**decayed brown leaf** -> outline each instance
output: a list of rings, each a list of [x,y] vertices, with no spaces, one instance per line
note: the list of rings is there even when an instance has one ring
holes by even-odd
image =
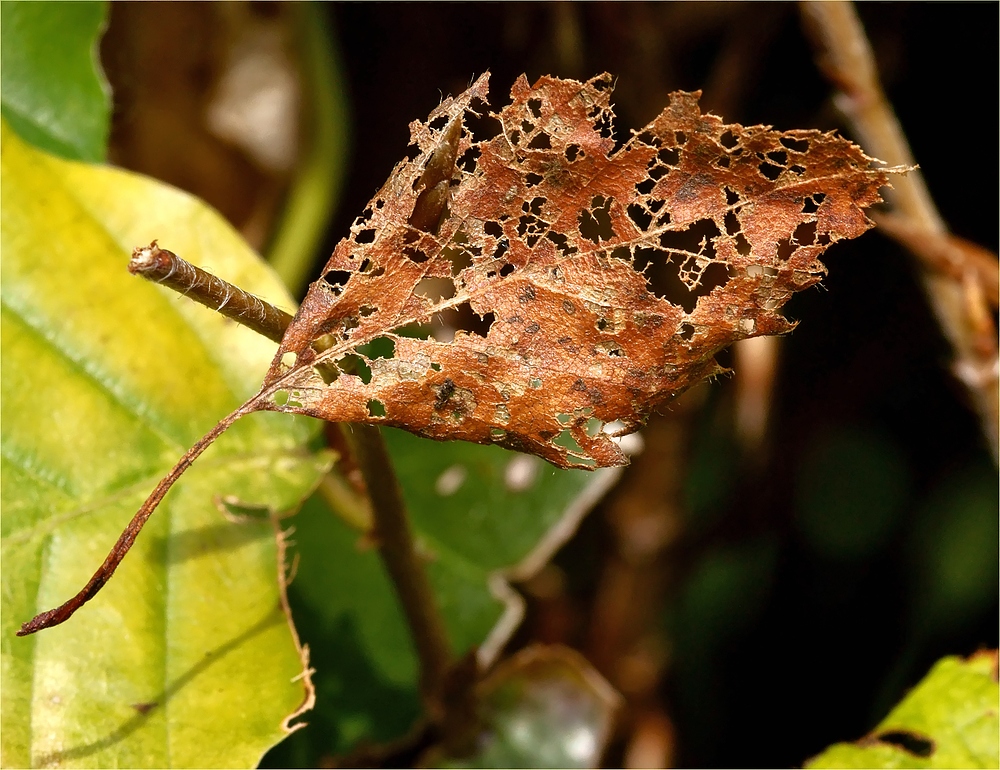
[[[493,443],[536,454],[563,468],[619,465],[627,461],[611,436],[637,430],[651,410],[720,369],[713,355],[739,338],[787,332],[793,326],[777,312],[792,293],[817,283],[826,272],[818,257],[832,241],[858,236],[872,225],[861,209],[877,202],[886,177],[858,147],[832,134],[730,125],[699,111],[696,94],[677,92],[661,115],[617,149],[612,135],[611,76],[604,74],[585,83],[544,77],[531,87],[523,75],[512,88],[512,103],[500,112],[501,134],[477,143],[463,126],[463,116],[487,98],[487,76],[410,127],[417,158],[400,163],[328,261],[322,278],[313,284],[268,373],[257,406],[338,421],[382,423],[431,437]],[[466,304],[489,324],[484,335],[459,331],[451,342],[400,336],[398,329]],[[357,348],[380,338],[391,354],[366,357]]]
[[[489,442],[538,455],[561,467],[614,466],[627,462],[613,437],[635,431],[653,409],[720,369],[714,353],[743,337],[783,333],[793,327],[777,312],[792,293],[815,284],[826,272],[818,257],[832,241],[859,235],[872,225],[861,209],[876,203],[887,176],[858,147],[831,134],[729,125],[698,110],[697,94],[677,92],[661,115],[616,150],[610,108],[611,76],[604,74],[585,83],[544,77],[532,87],[523,76],[513,85],[512,102],[497,115],[503,131],[493,139],[475,142],[464,125],[464,116],[487,103],[487,75],[459,97],[445,100],[424,123],[410,124],[417,157],[399,164],[332,256],[286,332],[260,391],[195,444],[150,494],[94,576],[74,598],[22,625],[19,636],[62,623],[106,584],[165,494],[191,463],[238,418],[258,410],[296,412],[332,421],[391,424],[431,438]],[[466,305],[487,323],[484,334],[459,331],[451,342],[402,336],[400,329]],[[381,341],[381,357],[365,346]]]

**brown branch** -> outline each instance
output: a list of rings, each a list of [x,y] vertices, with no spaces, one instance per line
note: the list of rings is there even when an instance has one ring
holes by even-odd
[[[411,632],[420,664],[420,689],[433,722],[440,722],[445,716],[441,700],[446,677],[453,659],[443,620],[438,608],[422,559],[418,552],[398,481],[394,473],[379,427],[362,424],[349,424],[344,433],[366,484],[372,508],[374,526],[372,534],[394,586]]]
[[[178,257],[173,253],[158,247],[154,240],[149,246],[135,249],[128,266],[129,271],[151,281],[168,287],[209,308],[245,326],[279,344],[292,319],[292,315]]]
[[[941,248],[936,251],[934,245],[948,244],[951,237],[918,170],[907,175],[893,180],[894,187],[885,194],[895,216],[907,220],[905,227],[892,221],[885,231],[907,246],[923,240],[924,244],[913,252],[922,260],[924,288],[940,325],[954,352],[953,374],[963,383],[977,412],[995,462],[1000,460],[1000,409],[996,331],[986,301],[996,284],[981,277],[985,273],[991,273],[995,282],[998,263],[993,255],[990,269],[982,265],[982,248],[978,257],[970,257],[966,250],[945,246],[948,260],[958,260],[941,271]],[[800,2],[800,11],[817,48],[817,59],[819,67],[839,92],[834,100],[846,118],[867,153],[892,165],[915,165],[904,133],[882,89],[871,48],[852,4],[844,0],[823,2]]]
[[[421,690],[430,713],[437,721],[443,717],[441,699],[446,676],[451,666],[452,656],[443,621],[416,545],[400,487],[379,429],[368,425],[341,426],[343,434],[361,471],[372,507],[373,535],[398,596],[411,631],[421,664]],[[154,242],[148,247],[135,250],[129,267],[130,271],[174,289],[279,343],[292,320],[289,314],[162,249]],[[436,225],[446,200],[437,195],[429,195],[425,204],[427,226]],[[454,167],[454,154],[444,159],[444,165]],[[435,190],[441,181],[433,178],[427,191]]]

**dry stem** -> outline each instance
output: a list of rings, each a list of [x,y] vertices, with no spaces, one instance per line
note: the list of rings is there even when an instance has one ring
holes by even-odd
[[[128,268],[130,272],[166,286],[278,343],[292,320],[292,316],[255,296],[185,261],[171,252],[158,247],[155,240],[147,247],[134,249]]]
[[[983,264],[982,248],[978,257],[972,257],[954,241],[935,206],[920,172],[916,171],[893,180],[894,188],[885,195],[897,218],[885,231],[910,248],[922,260],[924,287],[941,328],[955,351],[953,373],[964,384],[978,413],[995,462],[1000,460],[997,339],[987,299],[992,295],[991,284],[984,276],[992,273],[994,282],[998,265],[994,254],[989,266]],[[870,46],[852,4],[846,0],[825,2],[800,2],[803,18],[816,41],[819,67],[839,91],[835,103],[845,116],[868,154],[892,165],[914,165],[913,159],[904,133],[882,89]],[[949,264],[941,271],[942,250],[946,250]]]

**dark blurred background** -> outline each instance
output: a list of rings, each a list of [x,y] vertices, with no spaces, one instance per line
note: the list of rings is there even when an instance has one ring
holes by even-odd
[[[924,299],[912,256],[875,231],[827,251],[828,279],[791,300],[785,312],[800,328],[757,355],[763,373],[740,369],[741,353],[721,356],[736,372],[687,394],[643,431],[647,450],[549,567],[521,588],[530,600],[529,616],[512,647],[535,641],[567,643],[582,650],[629,702],[605,761],[612,766],[778,767],[799,765],[832,742],[860,738],[944,654],[967,654],[998,643],[998,476],[962,390],[948,374],[950,354]],[[618,77],[613,99],[622,135],[655,117],[674,89],[703,90],[702,106],[733,122],[850,132],[840,121],[792,3],[329,4],[313,13],[339,68],[336,130],[347,148],[330,156],[331,206],[310,244],[315,273],[407,149],[409,123],[489,69],[495,106],[519,74],[586,78],[606,70]],[[115,4],[102,55],[116,94],[111,159],[191,190],[212,202],[266,254],[281,231],[284,207],[309,143],[312,107],[300,60],[295,6],[280,4]],[[998,233],[998,4],[864,3],[859,8],[887,90],[943,218],[954,232],[996,252]],[[248,50],[265,59],[283,110],[259,113],[250,134],[224,108],[241,92],[227,80]],[[274,133],[263,146],[252,137],[266,123]]]

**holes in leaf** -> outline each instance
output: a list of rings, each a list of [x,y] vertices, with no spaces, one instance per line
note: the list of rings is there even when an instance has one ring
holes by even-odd
[[[461,271],[473,265],[473,253],[463,248],[450,247],[444,251],[443,255],[451,262],[451,276],[458,276]],[[478,247],[474,247],[478,252]]]
[[[594,123],[594,129],[602,138],[613,138],[614,134],[611,115],[606,110],[600,110],[600,115]]]
[[[665,166],[658,165],[648,171],[648,177],[653,180],[656,181],[664,177],[669,173],[670,169]]]
[[[669,166],[675,166],[679,163],[680,151],[676,148],[668,147],[660,150],[657,154],[657,159],[662,163]]]
[[[440,130],[444,128],[448,123],[448,115],[441,115],[431,121],[428,125],[430,129],[435,130]]]
[[[570,430],[564,430],[556,437],[552,443],[567,450],[570,458],[587,467],[596,467],[596,461],[586,455],[584,451],[572,434]]]
[[[745,236],[742,232],[737,232],[734,237],[735,245],[737,252],[741,255],[746,256],[750,254],[752,250],[750,245]]]
[[[529,201],[522,202],[522,212],[536,216],[540,216],[542,212],[542,209],[547,200],[545,197],[538,196],[533,198]]]
[[[804,153],[808,151],[810,144],[808,140],[802,139],[797,139],[785,136],[780,138],[780,143],[789,150],[799,153]]]
[[[676,142],[678,145],[682,145],[687,142],[687,137],[684,131],[678,131],[675,134]]]
[[[395,355],[395,342],[391,337],[378,337],[365,344],[360,346],[356,349],[358,353],[370,360],[379,359],[393,359]]]
[[[777,245],[776,256],[779,261],[787,261],[797,249],[797,245],[793,243],[792,238],[786,238],[778,241]]]
[[[741,231],[741,224],[737,215],[736,212],[731,210],[726,213],[724,220],[726,231],[729,235],[735,235]]]
[[[693,337],[695,328],[692,324],[685,322],[680,325],[678,332],[678,336],[685,341],[690,341]]]
[[[809,245],[815,242],[817,225],[815,221],[807,221],[799,224],[796,228],[793,234],[793,240],[802,245]]]
[[[354,238],[354,241],[359,244],[369,244],[374,242],[376,233],[375,229],[368,228],[358,232]]]
[[[635,224],[638,229],[644,232],[648,230],[652,222],[652,214],[639,204],[634,203],[627,206],[627,213],[629,217]]]
[[[574,247],[569,245],[569,240],[567,236],[561,233],[551,230],[544,236],[554,243],[559,251],[565,256],[568,256],[577,252],[578,250]]]
[[[360,378],[365,385],[369,384],[371,380],[371,370],[363,358],[355,354],[347,354],[337,361],[337,365],[344,374],[356,376]]]
[[[636,140],[645,145],[651,147],[659,147],[662,143],[659,137],[654,134],[647,131],[645,131],[636,136]]]
[[[361,263],[358,269],[358,273],[363,273],[367,272],[371,265],[370,259],[364,258]]]
[[[806,168],[798,164],[794,164],[789,167],[789,171],[797,175],[801,175],[805,172]]]
[[[497,247],[492,255],[492,259],[499,259],[503,257],[507,252],[509,248],[509,242],[505,237],[498,242]]]
[[[723,188],[726,198],[726,202],[728,206],[732,206],[740,201],[740,195],[734,190],[727,186]]]
[[[528,145],[528,149],[543,150],[549,150],[553,148],[548,134],[540,131],[530,142]]]
[[[512,264],[506,262],[500,269],[499,274],[501,278],[507,277],[514,272],[515,268]]]
[[[456,288],[455,283],[452,279],[436,277],[428,277],[419,280],[414,288],[413,292],[415,295],[423,297],[436,304],[443,300],[453,298],[456,293]]]
[[[773,163],[780,166],[786,166],[788,162],[788,156],[786,152],[782,150],[777,150],[766,153],[767,159]]]
[[[759,164],[758,167],[759,173],[770,181],[776,181],[780,176],[783,171],[782,167],[777,166],[772,163],[766,161]]]
[[[509,137],[511,144],[515,146],[519,144],[521,135],[519,131],[515,130],[510,132]]]
[[[723,263],[714,261],[716,255],[713,240],[721,234],[713,220],[708,219],[695,222],[688,230],[680,232],[668,231],[660,235],[660,243],[663,249],[636,249],[633,266],[645,275],[649,290],[658,297],[680,306],[688,313],[693,311],[699,298],[729,281],[728,267]]]
[[[655,186],[655,180],[649,179],[648,178],[635,185],[636,191],[643,195],[647,195],[651,193]]]
[[[583,152],[579,146],[575,144],[569,144],[564,152],[567,161],[571,163],[584,156]]]
[[[350,271],[336,270],[327,272],[322,279],[330,286],[333,291],[334,295],[340,295],[351,276]]]
[[[441,372],[442,368],[441,364],[436,362],[431,362],[430,367],[430,369],[436,372]]]
[[[470,174],[475,171],[481,152],[479,148],[472,146],[460,156],[456,162],[456,166],[465,172]]]
[[[295,366],[297,359],[297,354],[293,351],[286,351],[283,355],[281,359],[281,365],[289,369]]]
[[[490,431],[490,435],[491,439],[495,441],[503,439],[506,435],[506,431],[502,429],[493,427]]]
[[[429,258],[427,254],[421,250],[411,247],[405,247],[403,250],[403,254],[414,263],[425,263]]]
[[[530,388],[535,389],[540,389],[542,385],[542,381],[537,378],[532,378],[528,383]]]
[[[372,399],[368,401],[366,406],[369,417],[376,418],[385,417],[387,413],[385,406],[382,402],[376,399]]]
[[[580,235],[597,244],[602,240],[611,240],[615,235],[609,214],[612,197],[595,196],[592,200],[590,210],[581,210],[578,218]]]
[[[542,117],[541,109],[542,103],[540,99],[529,99],[527,102],[528,109],[536,119]]]
[[[536,186],[542,182],[544,178],[540,175],[535,173],[528,173],[525,177],[525,186],[530,187]]]
[[[720,168],[727,169],[730,167],[730,160],[729,156],[724,155],[719,157],[716,162],[716,166]]]
[[[362,318],[370,317],[372,315],[376,313],[378,309],[375,307],[364,305],[359,308],[359,313]]]
[[[631,251],[629,247],[623,246],[614,248],[610,253],[611,259],[626,260],[631,260]]]
[[[468,331],[481,337],[486,338],[489,331],[496,319],[495,313],[489,312],[481,316],[474,316],[473,321],[468,324]]]
[[[486,234],[500,239],[503,235],[503,228],[498,222],[492,221],[487,221],[483,223],[483,229]]]
[[[524,133],[529,134],[534,130],[535,126],[531,121],[523,120],[521,124],[521,128]]]
[[[606,318],[600,317],[597,321],[595,325],[598,330],[603,332],[609,329],[611,325]]]
[[[884,732],[875,736],[877,741],[895,746],[912,755],[923,758],[928,758],[934,753],[935,745],[932,739],[912,731],[894,730]]]
[[[736,136],[730,130],[726,130],[720,137],[720,144],[727,149],[732,149],[736,147],[739,142]]]
[[[825,199],[825,193],[818,192],[807,198],[803,201],[802,213],[811,214],[817,212],[819,207]]]

